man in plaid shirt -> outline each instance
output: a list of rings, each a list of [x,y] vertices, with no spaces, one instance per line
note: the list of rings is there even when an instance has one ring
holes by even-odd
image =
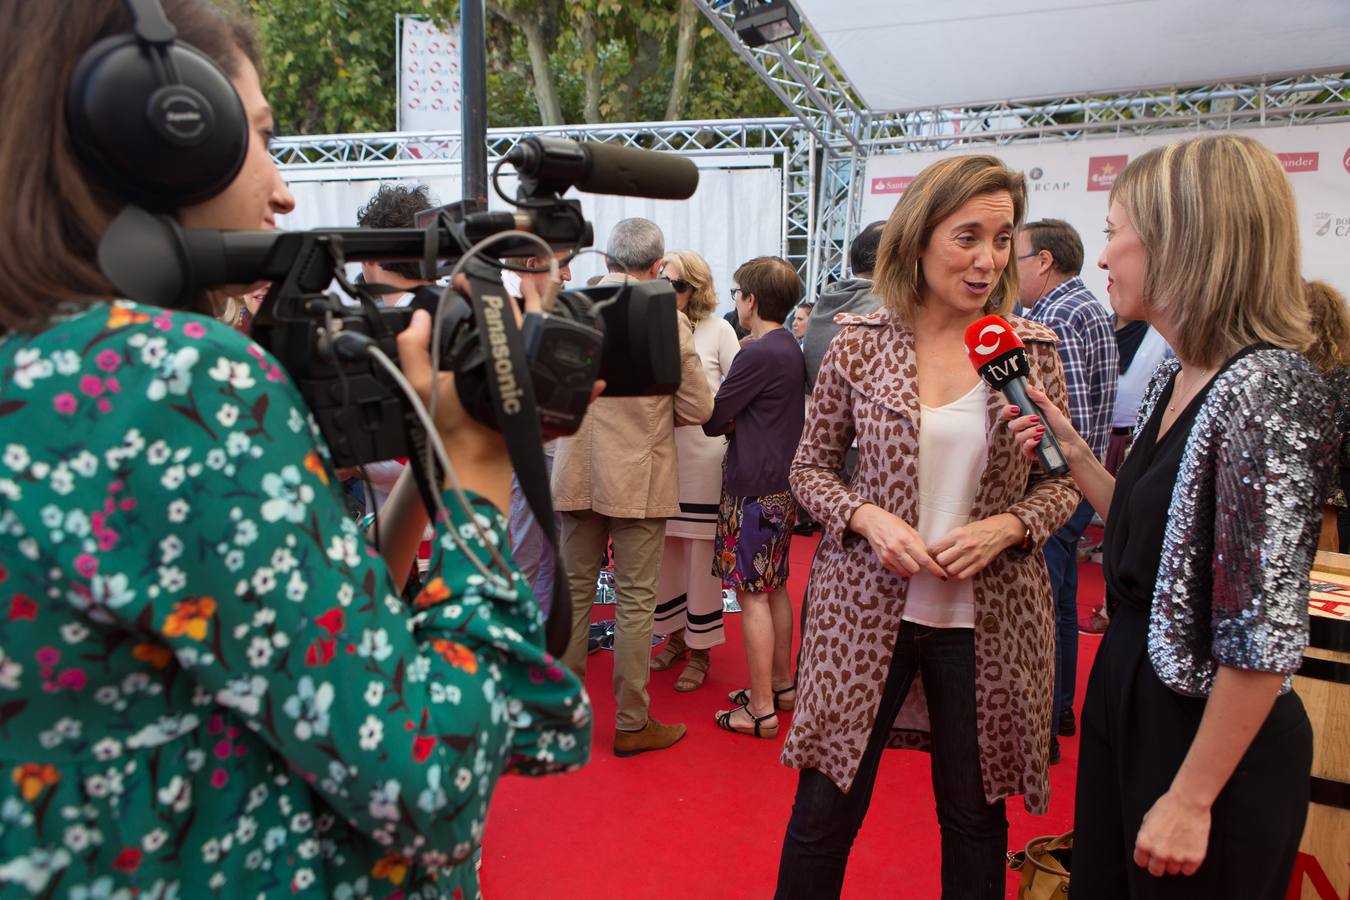
[[[1064,220],[1046,219],[1027,224],[1017,235],[1015,244],[1023,315],[1052,329],[1060,339],[1058,350],[1062,361],[1072,422],[1100,460],[1105,454],[1111,431],[1111,420],[1119,376],[1117,347],[1110,311],[1093,296],[1080,277],[1084,253],[1080,235]],[[1056,608],[1056,665],[1052,733],[1071,737],[1076,731],[1073,709],[1077,664],[1077,548],[1094,510],[1085,500],[1043,548]],[[1052,737],[1051,762],[1059,762],[1059,747],[1057,737]]]

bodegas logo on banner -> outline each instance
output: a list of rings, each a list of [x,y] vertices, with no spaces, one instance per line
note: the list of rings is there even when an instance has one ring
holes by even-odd
[[[900,176],[892,177],[872,178],[870,193],[875,194],[900,194],[904,192],[917,176]]]
[[[1316,152],[1303,152],[1285,153],[1276,154],[1286,173],[1291,174],[1303,172],[1317,172],[1319,168],[1320,153]]]
[[[1114,155],[1110,156],[1089,157],[1087,191],[1109,191],[1113,185],[1116,178],[1128,163],[1129,155]]]
[[[1337,238],[1345,238],[1350,237],[1350,215],[1336,215],[1329,212],[1319,212],[1314,215],[1315,228],[1314,232],[1317,237],[1324,237],[1330,235]]]

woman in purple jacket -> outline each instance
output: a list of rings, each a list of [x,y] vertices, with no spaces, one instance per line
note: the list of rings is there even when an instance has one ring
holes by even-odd
[[[787,594],[788,550],[798,507],[789,489],[788,475],[804,423],[805,362],[798,343],[782,324],[800,298],[801,284],[793,267],[780,257],[758,257],[737,268],[732,293],[740,323],[751,335],[733,362],[717,394],[713,414],[703,427],[708,435],[730,434],[714,551],[713,574],[722,577],[724,587],[735,588],[743,614],[743,628],[751,685],[728,695],[737,708],[717,712],[716,723],[725,730],[767,738],[778,736],[777,709],[791,709],[796,699],[791,660],[792,608]]]

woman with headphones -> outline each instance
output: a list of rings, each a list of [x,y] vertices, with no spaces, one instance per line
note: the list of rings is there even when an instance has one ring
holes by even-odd
[[[447,499],[424,592],[407,606],[390,572],[406,572],[426,520],[414,491],[398,491],[374,549],[345,517],[329,453],[297,391],[275,360],[242,334],[209,317],[209,297],[192,310],[152,308],[119,299],[98,268],[97,244],[110,219],[128,202],[171,214],[186,228],[265,229],[294,204],[266,150],[273,117],[261,92],[249,26],[198,0],[107,0],[0,0],[0,187],[10,206],[0,235],[0,581],[0,895],[114,896],[477,896],[470,858],[482,834],[491,789],[504,770],[536,774],[578,767],[589,754],[590,710],[579,682],[544,651],[537,607],[513,571],[487,579],[468,557],[506,546],[510,469],[500,436],[467,417],[446,374],[433,416],[460,481],[476,495],[468,513]],[[429,318],[421,312],[397,341],[402,369],[424,399],[430,394]]]

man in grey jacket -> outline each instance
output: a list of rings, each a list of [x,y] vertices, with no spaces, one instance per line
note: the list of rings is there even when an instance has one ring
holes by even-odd
[[[850,270],[854,276],[835,283],[819,296],[809,316],[803,341],[803,351],[806,363],[808,391],[814,386],[821,362],[830,342],[840,328],[833,320],[837,313],[865,313],[878,309],[879,301],[872,292],[873,284],[872,279],[877,251],[885,221],[878,221],[867,226],[851,241],[849,256]]]

